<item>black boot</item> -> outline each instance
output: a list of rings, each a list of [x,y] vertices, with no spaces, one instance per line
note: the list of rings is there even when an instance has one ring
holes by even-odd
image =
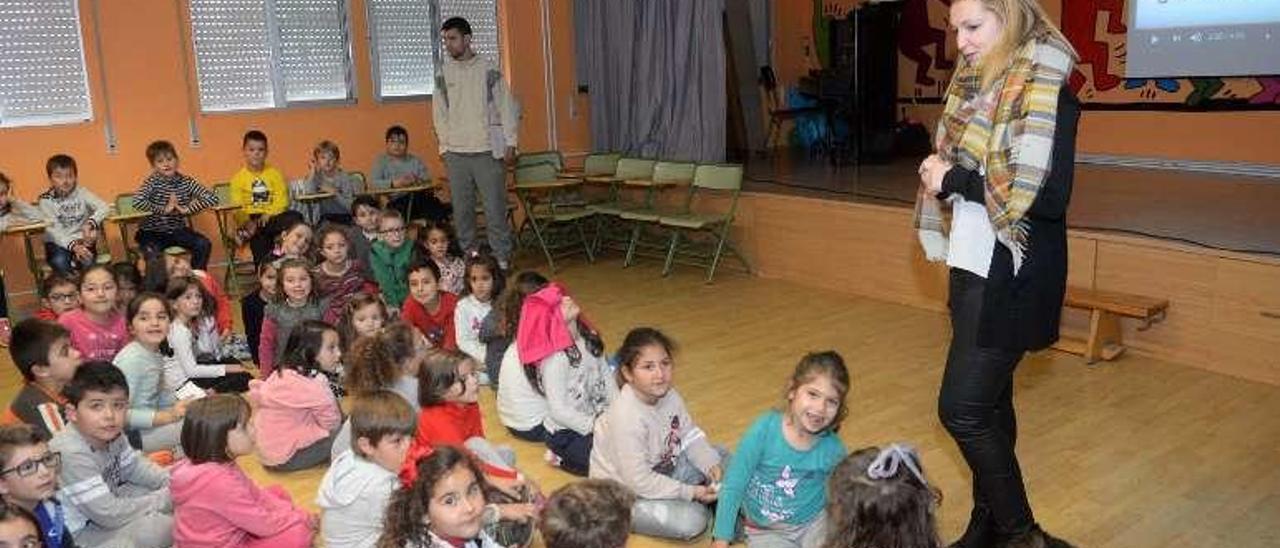
[[[1052,536],[1045,532],[1037,525],[1033,525],[1030,530],[1008,539],[1000,545],[1003,548],[1075,548],[1072,544]]]
[[[976,505],[971,512],[971,517],[965,531],[961,537],[949,545],[948,548],[991,548],[995,546],[996,536],[989,508],[984,505]]]

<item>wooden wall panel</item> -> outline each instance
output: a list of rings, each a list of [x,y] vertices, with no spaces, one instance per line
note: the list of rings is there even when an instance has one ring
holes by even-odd
[[[1124,337],[1131,351],[1238,377],[1280,385],[1280,260],[1206,249],[1154,239],[1086,231],[1069,232],[1069,284],[1169,299],[1171,303],[1166,320],[1140,332],[1135,321],[1124,320]],[[947,294],[947,267],[925,261],[910,225],[910,209],[769,194],[748,193],[741,202],[735,236],[753,262],[757,275],[933,310],[945,310]],[[1064,314],[1063,328],[1065,333],[1080,334],[1087,328],[1087,314],[1070,310]]]

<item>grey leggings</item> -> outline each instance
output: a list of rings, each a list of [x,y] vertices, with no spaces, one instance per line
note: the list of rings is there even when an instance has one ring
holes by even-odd
[[[311,468],[329,461],[331,449],[338,432],[336,429],[326,437],[321,439],[310,445],[295,452],[291,458],[282,464],[273,466],[263,466],[267,470],[275,472],[291,472]]]
[[[632,532],[649,536],[687,541],[692,540],[703,534],[714,514],[708,506],[697,501],[689,501],[673,499],[637,499],[632,510]],[[697,485],[708,483],[708,478],[689,461],[686,453],[681,453],[677,458],[675,467],[669,477],[686,484]],[[717,445],[716,450],[721,454],[721,469],[727,467],[728,452]]]

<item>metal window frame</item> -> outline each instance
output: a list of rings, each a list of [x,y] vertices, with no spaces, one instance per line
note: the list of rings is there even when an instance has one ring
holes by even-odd
[[[381,63],[378,52],[379,33],[373,12],[375,0],[365,0],[366,15],[370,56],[371,76],[373,84],[374,101],[381,103],[390,103],[422,100],[434,96],[434,80],[427,85],[427,92],[401,95],[385,95],[382,90]],[[499,16],[500,0],[492,0],[496,33],[495,46],[498,50],[495,56],[495,61],[501,70],[502,62],[502,30]],[[439,0],[424,0],[427,4],[432,34],[443,24]],[[442,46],[441,41],[438,37],[430,41],[432,71],[434,75],[442,63]]]
[[[93,92],[90,84],[84,30],[84,23],[78,0],[61,0],[71,7],[72,14],[76,21],[76,33],[81,71],[83,76],[83,86],[86,110],[82,113],[72,114],[43,115],[10,117],[0,117],[0,128],[7,129],[12,128],[83,124],[93,122],[94,118]],[[0,115],[4,111],[0,109]]]
[[[199,54],[195,47],[194,39],[190,40],[191,54],[195,61],[196,99],[201,115],[215,115],[296,108],[354,105],[357,101],[351,9],[351,0],[337,0],[340,4],[340,24],[345,37],[345,63],[344,77],[345,97],[324,99],[288,100],[281,59],[283,44],[276,11],[276,0],[262,0],[265,15],[268,41],[266,45],[269,55],[269,73],[272,89],[272,104],[268,106],[244,106],[211,109],[204,104],[200,89],[203,84],[200,68]],[[187,8],[189,32],[194,38],[196,21],[191,15],[191,6],[188,0]]]

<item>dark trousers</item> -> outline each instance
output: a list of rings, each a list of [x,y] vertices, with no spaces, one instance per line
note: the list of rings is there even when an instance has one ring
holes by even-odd
[[[74,275],[81,269],[93,265],[92,261],[85,263],[80,262],[71,251],[52,242],[45,242],[44,244],[46,255],[46,259],[53,271],[61,275],[68,276]]]
[[[593,444],[593,435],[582,435],[568,428],[564,428],[546,437],[546,445],[553,453],[561,459],[561,468],[567,472],[580,476],[587,476],[590,456]]]
[[[537,442],[544,442],[548,435],[544,426],[540,424],[529,430],[520,430],[509,427],[506,428],[513,436],[524,441]]]
[[[1002,536],[1018,534],[1030,528],[1034,521],[1015,450],[1017,428],[1013,400],[1013,374],[1023,354],[1021,350],[979,347],[977,343],[985,279],[966,271],[953,268],[950,273],[949,304],[953,334],[939,396],[938,411],[942,423],[957,443],[973,475],[974,507],[971,519],[987,524],[970,523],[994,528],[994,532]]]
[[[252,379],[252,375],[246,372],[238,372],[236,373],[228,373],[220,377],[200,378],[195,378],[191,379],[192,382],[203,389],[210,390],[221,394],[234,393],[243,393],[248,392],[249,381]]]
[[[138,247],[142,249],[144,256],[149,264],[154,259],[159,259],[165,248],[172,246],[180,246],[189,250],[192,254],[192,268],[199,270],[207,270],[212,244],[207,237],[186,227],[172,232],[160,232],[140,230],[136,233],[135,240]]]
[[[430,191],[419,191],[399,196],[389,201],[388,206],[397,210],[405,217],[406,222],[413,220],[408,217],[411,212],[414,219],[424,219],[439,222],[445,222],[449,220],[451,213],[451,209],[449,205],[442,202]]]

